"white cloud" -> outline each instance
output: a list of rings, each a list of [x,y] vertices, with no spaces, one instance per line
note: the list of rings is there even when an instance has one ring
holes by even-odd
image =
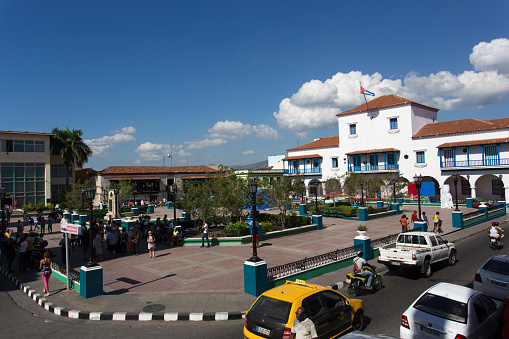
[[[212,154],[209,153],[206,157],[206,158],[209,163],[213,163],[214,160],[213,159]]]
[[[273,128],[269,126],[264,124],[258,125],[253,126],[249,124],[244,124],[239,121],[231,121],[228,120],[224,121],[219,121],[212,127],[208,131],[211,138],[223,138],[227,139],[238,140],[242,139],[246,136],[253,134],[258,138],[275,139],[279,138],[278,132]]]
[[[109,155],[114,148],[114,144],[121,143],[126,143],[136,141],[135,137],[130,134],[136,133],[134,127],[125,127],[118,131],[112,131],[112,133],[117,133],[111,136],[104,136],[96,139],[84,140],[87,145],[92,148],[93,156],[105,157]]]
[[[469,60],[477,71],[468,70],[456,75],[448,71],[442,71],[426,76],[421,76],[413,72],[408,73],[403,79],[399,79],[393,75],[385,80],[379,72],[371,75],[356,71],[345,73],[340,72],[323,82],[319,80],[312,80],[302,85],[298,92],[288,98],[283,99],[279,106],[279,111],[273,113],[280,128],[284,128],[294,132],[299,135],[304,136],[312,129],[328,128],[337,124],[335,114],[363,103],[365,98],[359,93],[359,82],[362,82],[363,87],[379,96],[386,94],[395,94],[417,102],[444,110],[471,109],[504,102],[508,99],[509,90],[509,39],[502,38],[493,40],[488,43],[482,42],[475,46]]]
[[[184,151],[185,150],[179,150],[177,153],[178,155],[182,157],[186,157],[187,155],[187,157],[192,155],[192,153]]]
[[[475,46],[474,46],[472,54],[470,56],[470,61],[477,71],[496,71],[501,74],[509,74],[509,39],[503,38],[495,39],[490,42],[482,42]]]
[[[145,142],[138,146],[135,150],[140,158],[145,161],[160,161],[164,157],[166,157],[170,150],[170,146],[166,144],[156,144],[149,142]]]
[[[252,150],[248,150],[243,152],[242,151],[242,155],[250,155],[254,154],[254,151]]]
[[[128,127],[124,127],[120,130],[115,130],[111,131],[111,133],[115,133],[130,134],[136,134],[136,129],[134,127],[130,126]]]
[[[134,161],[134,164],[139,165],[142,163],[141,159],[136,159],[138,160]]]
[[[217,138],[211,139],[207,138],[203,140],[191,141],[185,141],[182,145],[184,148],[189,149],[201,149],[207,147],[217,146],[222,145],[227,143],[227,140],[221,139],[222,138]]]

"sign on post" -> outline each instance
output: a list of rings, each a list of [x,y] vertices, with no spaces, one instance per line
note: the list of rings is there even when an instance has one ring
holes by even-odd
[[[66,218],[62,218],[61,221],[60,225],[60,229],[62,233],[66,233],[78,235],[79,232],[78,227],[79,229],[79,225],[71,224]]]

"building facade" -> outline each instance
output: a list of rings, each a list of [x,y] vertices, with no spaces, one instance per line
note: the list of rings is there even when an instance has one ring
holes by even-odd
[[[289,154],[285,159],[285,173],[289,176],[298,172],[311,179],[323,182],[331,177],[340,176],[348,172],[382,176],[391,173],[398,173],[410,183],[415,175],[423,175],[423,182],[433,182],[436,196],[429,199],[439,200],[442,188],[448,185],[454,200],[456,196],[454,187],[458,189],[458,198],[477,197],[489,200],[505,200],[509,187],[503,182],[509,182],[509,118],[489,120],[465,119],[443,122],[437,122],[438,109],[430,107],[393,95],[387,95],[372,100],[367,103],[337,114],[339,135],[335,137],[322,138],[301,146],[286,150]],[[454,185],[453,174],[459,175],[458,186]],[[333,138],[338,138],[334,145]],[[307,185],[312,180],[305,180]]]
[[[52,155],[50,151],[51,133],[0,131],[0,186],[6,188],[6,197],[5,204],[14,206],[14,202],[18,201],[18,209],[27,204],[45,204],[58,201],[58,192],[65,190],[65,174],[66,170],[60,155]],[[74,179],[74,170],[69,173],[71,183]]]

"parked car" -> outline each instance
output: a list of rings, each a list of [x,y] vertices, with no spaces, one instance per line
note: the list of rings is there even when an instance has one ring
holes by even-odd
[[[386,265],[390,272],[399,267],[405,267],[419,272],[425,277],[430,277],[432,273],[431,265],[437,262],[446,261],[451,265],[456,265],[456,249],[454,244],[431,232],[407,232],[398,234],[396,243],[385,246],[379,249],[379,254],[378,263]]]
[[[304,306],[307,310],[307,316],[314,322],[319,339],[334,338],[351,329],[362,330],[364,318],[364,306],[362,300],[347,298],[338,292],[322,286],[303,282],[292,282],[288,281],[284,284],[269,290],[260,295],[245,315],[244,338],[269,338],[274,339],[289,338],[293,322],[296,317],[295,313],[299,307]]]
[[[473,284],[473,289],[483,292],[492,297],[501,300],[509,293],[509,255],[496,255],[487,260],[476,273]]]
[[[478,199],[474,199],[473,202],[473,208],[477,208],[484,203],[487,207],[489,207],[493,206],[493,203],[489,201],[486,201],[482,202]]]
[[[447,283],[440,283],[433,286],[420,295],[402,315],[400,329],[400,338],[430,338],[453,339],[465,339],[469,338],[482,339],[496,338],[500,331],[502,310],[502,303],[492,299],[482,292],[463,286]]]

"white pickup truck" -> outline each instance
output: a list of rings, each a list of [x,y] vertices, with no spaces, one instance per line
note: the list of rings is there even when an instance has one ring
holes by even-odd
[[[399,234],[396,243],[380,248],[379,253],[378,263],[386,265],[389,271],[393,271],[398,267],[404,267],[418,270],[424,277],[428,277],[432,276],[431,265],[436,262],[448,260],[448,265],[455,265],[456,261],[456,249],[454,244],[443,239],[437,234],[430,232],[408,232]]]

